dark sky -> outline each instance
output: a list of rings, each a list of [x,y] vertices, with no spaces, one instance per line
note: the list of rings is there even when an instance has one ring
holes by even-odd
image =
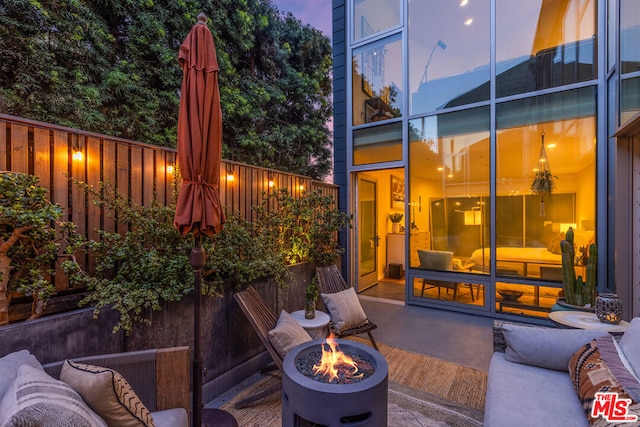
[[[331,19],[332,13],[332,4],[331,0],[272,0],[272,3],[282,12],[291,12],[297,18],[305,24],[308,24],[322,32],[326,36],[331,37],[332,25]]]

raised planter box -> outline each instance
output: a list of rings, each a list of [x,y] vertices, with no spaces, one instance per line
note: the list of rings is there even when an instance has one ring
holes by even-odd
[[[180,346],[192,346],[193,324],[193,297],[189,296],[178,302],[165,303],[161,311],[152,313],[152,325],[137,325],[129,336],[121,332],[113,333],[112,328],[117,323],[118,313],[104,309],[98,318],[94,320],[91,308],[85,308],[0,327],[0,357],[20,349],[29,349],[43,364],[71,357],[80,357],[101,354]],[[217,298],[203,298],[201,309],[201,332],[204,376],[203,397],[205,402],[213,399],[267,365],[270,361],[259,339],[233,298],[232,283],[228,283],[226,294]],[[251,283],[278,314],[283,309],[290,312],[304,308],[304,290],[315,273],[315,264],[299,264],[291,267],[293,277],[284,288],[279,288],[273,279],[266,279]]]

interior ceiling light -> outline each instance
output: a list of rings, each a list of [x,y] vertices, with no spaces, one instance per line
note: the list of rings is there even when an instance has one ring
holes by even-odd
[[[468,18],[470,19],[467,19],[464,23],[465,26],[470,26],[473,22],[473,18]]]
[[[468,4],[468,0],[461,0],[460,5],[458,6],[462,7],[466,6]]]
[[[444,170],[443,167],[439,167],[438,166],[437,171],[443,171]]]

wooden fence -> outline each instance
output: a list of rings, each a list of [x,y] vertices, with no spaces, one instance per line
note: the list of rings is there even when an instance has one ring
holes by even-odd
[[[5,170],[31,174],[39,177],[41,185],[49,190],[51,201],[63,207],[63,219],[76,223],[79,233],[93,239],[98,239],[97,229],[124,232],[127,225],[118,225],[101,208],[89,203],[84,192],[70,183],[69,176],[97,187],[102,182],[109,182],[120,194],[141,205],[147,206],[154,200],[165,205],[171,203],[180,186],[175,175],[176,150],[123,139],[0,114],[0,171]],[[251,222],[256,214],[251,207],[261,204],[265,193],[274,188],[287,188],[294,197],[298,197],[305,191],[321,191],[323,195],[331,195],[338,201],[338,187],[303,176],[223,160],[220,181],[220,195],[222,203],[231,213],[238,213]],[[57,274],[56,289],[64,290],[69,286]]]

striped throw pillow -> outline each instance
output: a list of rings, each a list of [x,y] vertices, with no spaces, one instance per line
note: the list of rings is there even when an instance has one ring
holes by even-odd
[[[347,329],[353,328],[362,325],[367,319],[365,312],[362,308],[354,288],[352,287],[336,293],[321,294],[322,299],[325,306],[329,312],[333,326],[336,332],[340,333]]]
[[[0,406],[6,419],[2,427],[27,427],[36,426],[59,427],[107,427],[106,423],[88,407],[79,395],[73,389],[63,382],[52,378],[42,370],[25,364],[19,367],[16,379],[5,395]]]

